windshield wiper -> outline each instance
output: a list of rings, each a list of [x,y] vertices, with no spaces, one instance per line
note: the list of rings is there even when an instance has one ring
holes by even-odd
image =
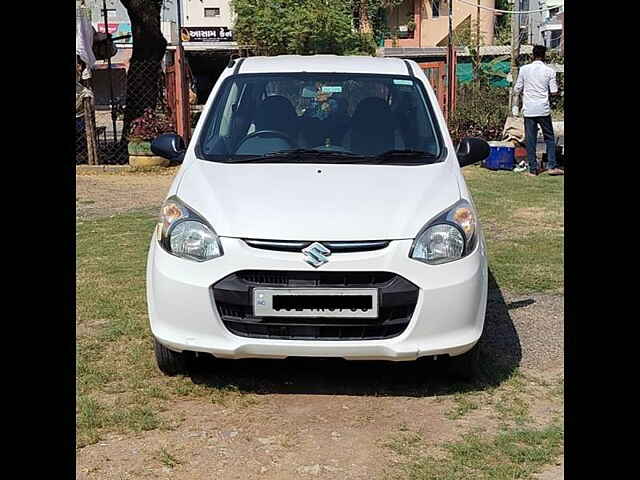
[[[294,160],[300,163],[316,163],[319,161],[328,161],[332,163],[365,164],[385,164],[390,163],[413,164],[426,164],[439,162],[439,157],[432,153],[419,150],[391,150],[375,156],[360,155],[349,152],[325,150],[305,149],[293,149],[267,153],[263,155],[237,159],[230,158],[228,163],[276,163],[280,162],[284,163]]]
[[[230,163],[274,163],[279,160],[286,161],[294,159],[308,161],[312,163],[316,160],[329,158],[337,163],[341,158],[351,163],[354,159],[365,158],[358,155],[348,152],[308,149],[294,149],[292,150],[287,150],[272,152],[262,155],[239,159],[231,159]]]
[[[371,158],[371,164],[390,163],[418,163],[422,164],[435,163],[439,160],[439,156],[432,153],[419,150],[403,149],[396,150],[390,150]],[[409,160],[417,160],[413,162]]]

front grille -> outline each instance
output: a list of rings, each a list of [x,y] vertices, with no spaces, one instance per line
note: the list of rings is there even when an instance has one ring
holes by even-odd
[[[382,249],[387,247],[390,242],[386,240],[378,241],[324,241],[320,242],[325,246],[333,253],[340,253],[347,252],[351,253],[358,252],[364,252]],[[288,241],[270,240],[244,239],[245,243],[254,248],[278,251],[284,251],[299,252],[313,243],[309,241]]]
[[[244,337],[257,338],[301,340],[367,340],[391,338],[401,334],[406,328],[413,314],[418,299],[418,287],[402,277],[389,272],[311,272],[246,270],[234,273],[217,282],[212,288],[216,306],[226,328],[233,334]],[[379,293],[379,309],[377,318],[254,317],[251,291],[256,287],[284,287],[289,288],[306,287],[377,288]]]

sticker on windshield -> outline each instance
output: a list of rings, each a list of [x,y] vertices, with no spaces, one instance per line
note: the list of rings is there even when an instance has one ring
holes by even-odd
[[[340,86],[322,86],[322,92],[325,93],[341,93],[342,91],[342,87]]]
[[[394,84],[399,85],[413,85],[413,81],[412,80],[398,79],[394,79],[393,82]]]

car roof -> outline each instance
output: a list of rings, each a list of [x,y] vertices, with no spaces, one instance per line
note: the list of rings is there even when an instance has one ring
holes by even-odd
[[[280,55],[271,57],[261,56],[245,58],[237,73],[278,73],[282,72],[347,73],[365,73],[399,75],[409,75],[407,66],[401,58],[380,58],[365,56],[312,55]]]

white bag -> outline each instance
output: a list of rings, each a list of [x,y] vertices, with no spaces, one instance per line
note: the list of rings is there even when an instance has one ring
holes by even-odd
[[[81,15],[76,15],[76,53],[86,65],[86,69],[82,74],[82,79],[91,78],[91,71],[94,68],[96,61],[93,51],[93,46],[94,30],[88,17]]]

